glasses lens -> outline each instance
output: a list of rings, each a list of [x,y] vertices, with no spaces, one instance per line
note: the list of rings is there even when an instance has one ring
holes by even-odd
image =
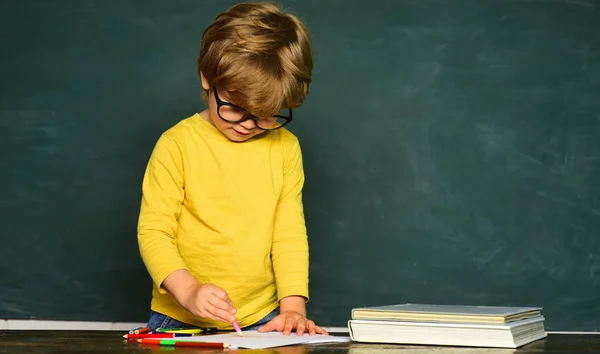
[[[262,118],[257,120],[257,125],[262,129],[276,129],[284,125],[287,121],[287,120],[282,118],[276,117],[270,117],[268,118]]]
[[[221,118],[227,121],[234,122],[235,122],[239,121],[243,119],[246,113],[234,107],[226,105],[221,105],[219,108],[218,113]]]

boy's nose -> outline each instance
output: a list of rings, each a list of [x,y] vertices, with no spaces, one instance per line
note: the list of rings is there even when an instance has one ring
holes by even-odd
[[[239,124],[241,125],[241,126],[248,130],[251,130],[255,128],[256,126],[254,120],[250,119],[245,121]]]

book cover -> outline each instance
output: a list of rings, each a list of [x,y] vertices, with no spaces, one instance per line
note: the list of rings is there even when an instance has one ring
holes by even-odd
[[[423,304],[416,304],[409,303],[405,304],[358,308],[352,309],[352,319],[377,320],[432,321],[457,322],[482,323],[506,323],[541,316],[541,307],[523,307],[489,306],[455,305]]]

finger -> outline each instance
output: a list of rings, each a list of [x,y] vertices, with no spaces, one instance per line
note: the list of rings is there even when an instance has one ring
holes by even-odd
[[[231,301],[224,289],[220,288],[217,288],[213,290],[213,295],[226,302],[232,303],[231,302]]]
[[[231,299],[229,298],[227,294],[225,295],[226,297],[225,301],[222,297],[220,297],[216,296],[220,299],[223,300],[227,303],[233,307],[233,303]]]
[[[223,321],[225,320],[215,314],[216,309],[214,309],[214,307],[210,307],[210,306],[205,309],[201,310],[200,315],[200,317],[205,318],[212,319],[218,321]]]
[[[213,316],[213,319],[220,321],[227,322],[233,322],[235,319],[235,317],[231,312],[223,310],[219,308],[208,303],[205,307],[204,310],[211,316]]]
[[[220,320],[226,322],[232,322],[236,320],[235,316],[228,311],[222,310],[215,307],[212,307],[212,311],[210,311],[211,313],[212,314]]]
[[[304,319],[299,319],[296,323],[296,332],[298,336],[302,336],[304,333],[306,329],[307,323]],[[313,321],[308,321],[311,322]]]
[[[237,311],[229,302],[225,301],[220,298],[214,296],[209,298],[207,302],[214,307],[220,310],[222,310],[229,313],[230,316],[236,313]]]
[[[276,323],[276,319],[273,319],[258,329],[259,332],[270,332],[276,330],[277,327]]]
[[[316,326],[314,322],[315,321],[310,320],[308,322],[307,320],[307,325],[306,325],[308,333],[311,335],[315,335],[316,333]]]
[[[289,335],[294,327],[295,325],[296,320],[292,317],[288,317],[285,322],[285,325],[283,329],[283,334],[285,335]]]
[[[216,320],[217,321],[222,321],[222,319],[217,317],[208,311],[208,310],[207,310],[204,309],[200,310],[196,313],[192,313],[196,316],[200,317],[200,318]]]
[[[213,294],[218,301],[214,301],[213,305],[223,310],[231,312],[231,314],[235,314],[237,311],[233,305],[232,301],[224,290],[220,288],[217,288],[213,293]],[[234,317],[231,321],[235,321]]]
[[[326,331],[322,328],[318,326],[316,326],[315,330],[317,334],[321,334],[328,335],[328,332]]]

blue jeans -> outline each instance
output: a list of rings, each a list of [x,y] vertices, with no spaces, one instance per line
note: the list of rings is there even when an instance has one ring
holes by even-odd
[[[165,315],[151,310],[150,318],[148,322],[147,326],[152,332],[158,328],[182,328],[186,329],[199,328],[193,325],[181,322]],[[249,326],[242,328],[244,330],[256,330],[271,320],[276,317],[280,312],[278,307],[257,322]],[[210,330],[212,329],[202,328],[205,330]]]

